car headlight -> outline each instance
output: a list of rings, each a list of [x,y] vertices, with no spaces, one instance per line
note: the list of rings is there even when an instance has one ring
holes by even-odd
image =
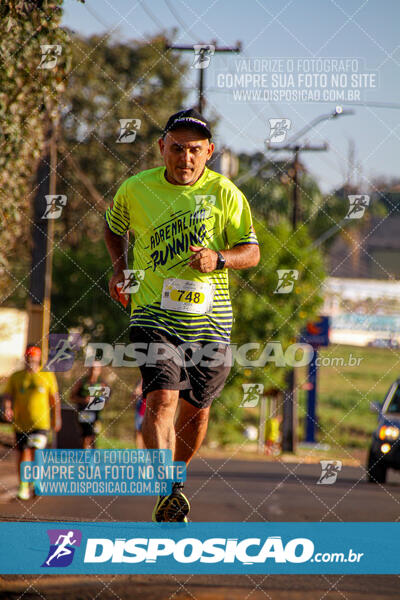
[[[379,437],[381,440],[388,439],[394,440],[398,438],[400,434],[400,429],[395,426],[385,425],[380,428],[379,433]]]

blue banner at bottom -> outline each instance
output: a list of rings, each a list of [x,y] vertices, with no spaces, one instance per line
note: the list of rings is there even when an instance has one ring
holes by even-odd
[[[400,523],[255,523],[202,522],[153,524],[140,522],[105,522],[101,523],[75,522],[9,522],[0,524],[0,573],[8,574],[211,574],[398,574],[400,570],[398,558],[400,554]]]

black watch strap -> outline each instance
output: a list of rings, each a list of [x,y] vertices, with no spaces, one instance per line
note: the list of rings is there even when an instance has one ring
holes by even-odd
[[[225,266],[226,260],[221,253],[222,252],[217,251],[217,255],[218,257],[217,261],[216,270],[221,270],[226,267]]]

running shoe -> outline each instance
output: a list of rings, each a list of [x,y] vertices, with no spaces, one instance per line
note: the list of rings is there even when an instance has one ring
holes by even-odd
[[[29,500],[31,495],[30,493],[30,489],[29,482],[21,482],[18,489],[17,498],[21,500]]]
[[[180,482],[175,482],[172,487],[172,494],[165,496],[159,496],[152,515],[152,520],[155,522],[187,522],[187,515],[190,510],[190,504],[187,498],[182,492],[184,485]]]

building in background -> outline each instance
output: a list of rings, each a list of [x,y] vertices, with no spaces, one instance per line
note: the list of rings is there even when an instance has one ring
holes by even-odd
[[[221,150],[215,151],[212,158],[208,164],[209,168],[221,174],[230,179],[235,177],[238,173],[239,169],[239,160],[236,154],[227,148],[223,147]]]
[[[371,279],[381,279],[385,280],[400,279],[400,238],[399,234],[400,228],[400,215],[389,215],[385,217],[373,217],[360,224],[360,228],[348,230],[344,235],[339,235],[333,243],[329,253],[329,273],[336,278]]]
[[[400,343],[400,281],[363,278],[350,278],[328,277],[323,285],[324,305],[323,313],[331,317],[331,331],[330,338],[332,343],[339,343],[364,346],[373,345],[384,347],[397,347]]]
[[[28,316],[26,311],[10,308],[0,308],[0,376],[4,378],[23,365],[23,360],[27,339]]]

